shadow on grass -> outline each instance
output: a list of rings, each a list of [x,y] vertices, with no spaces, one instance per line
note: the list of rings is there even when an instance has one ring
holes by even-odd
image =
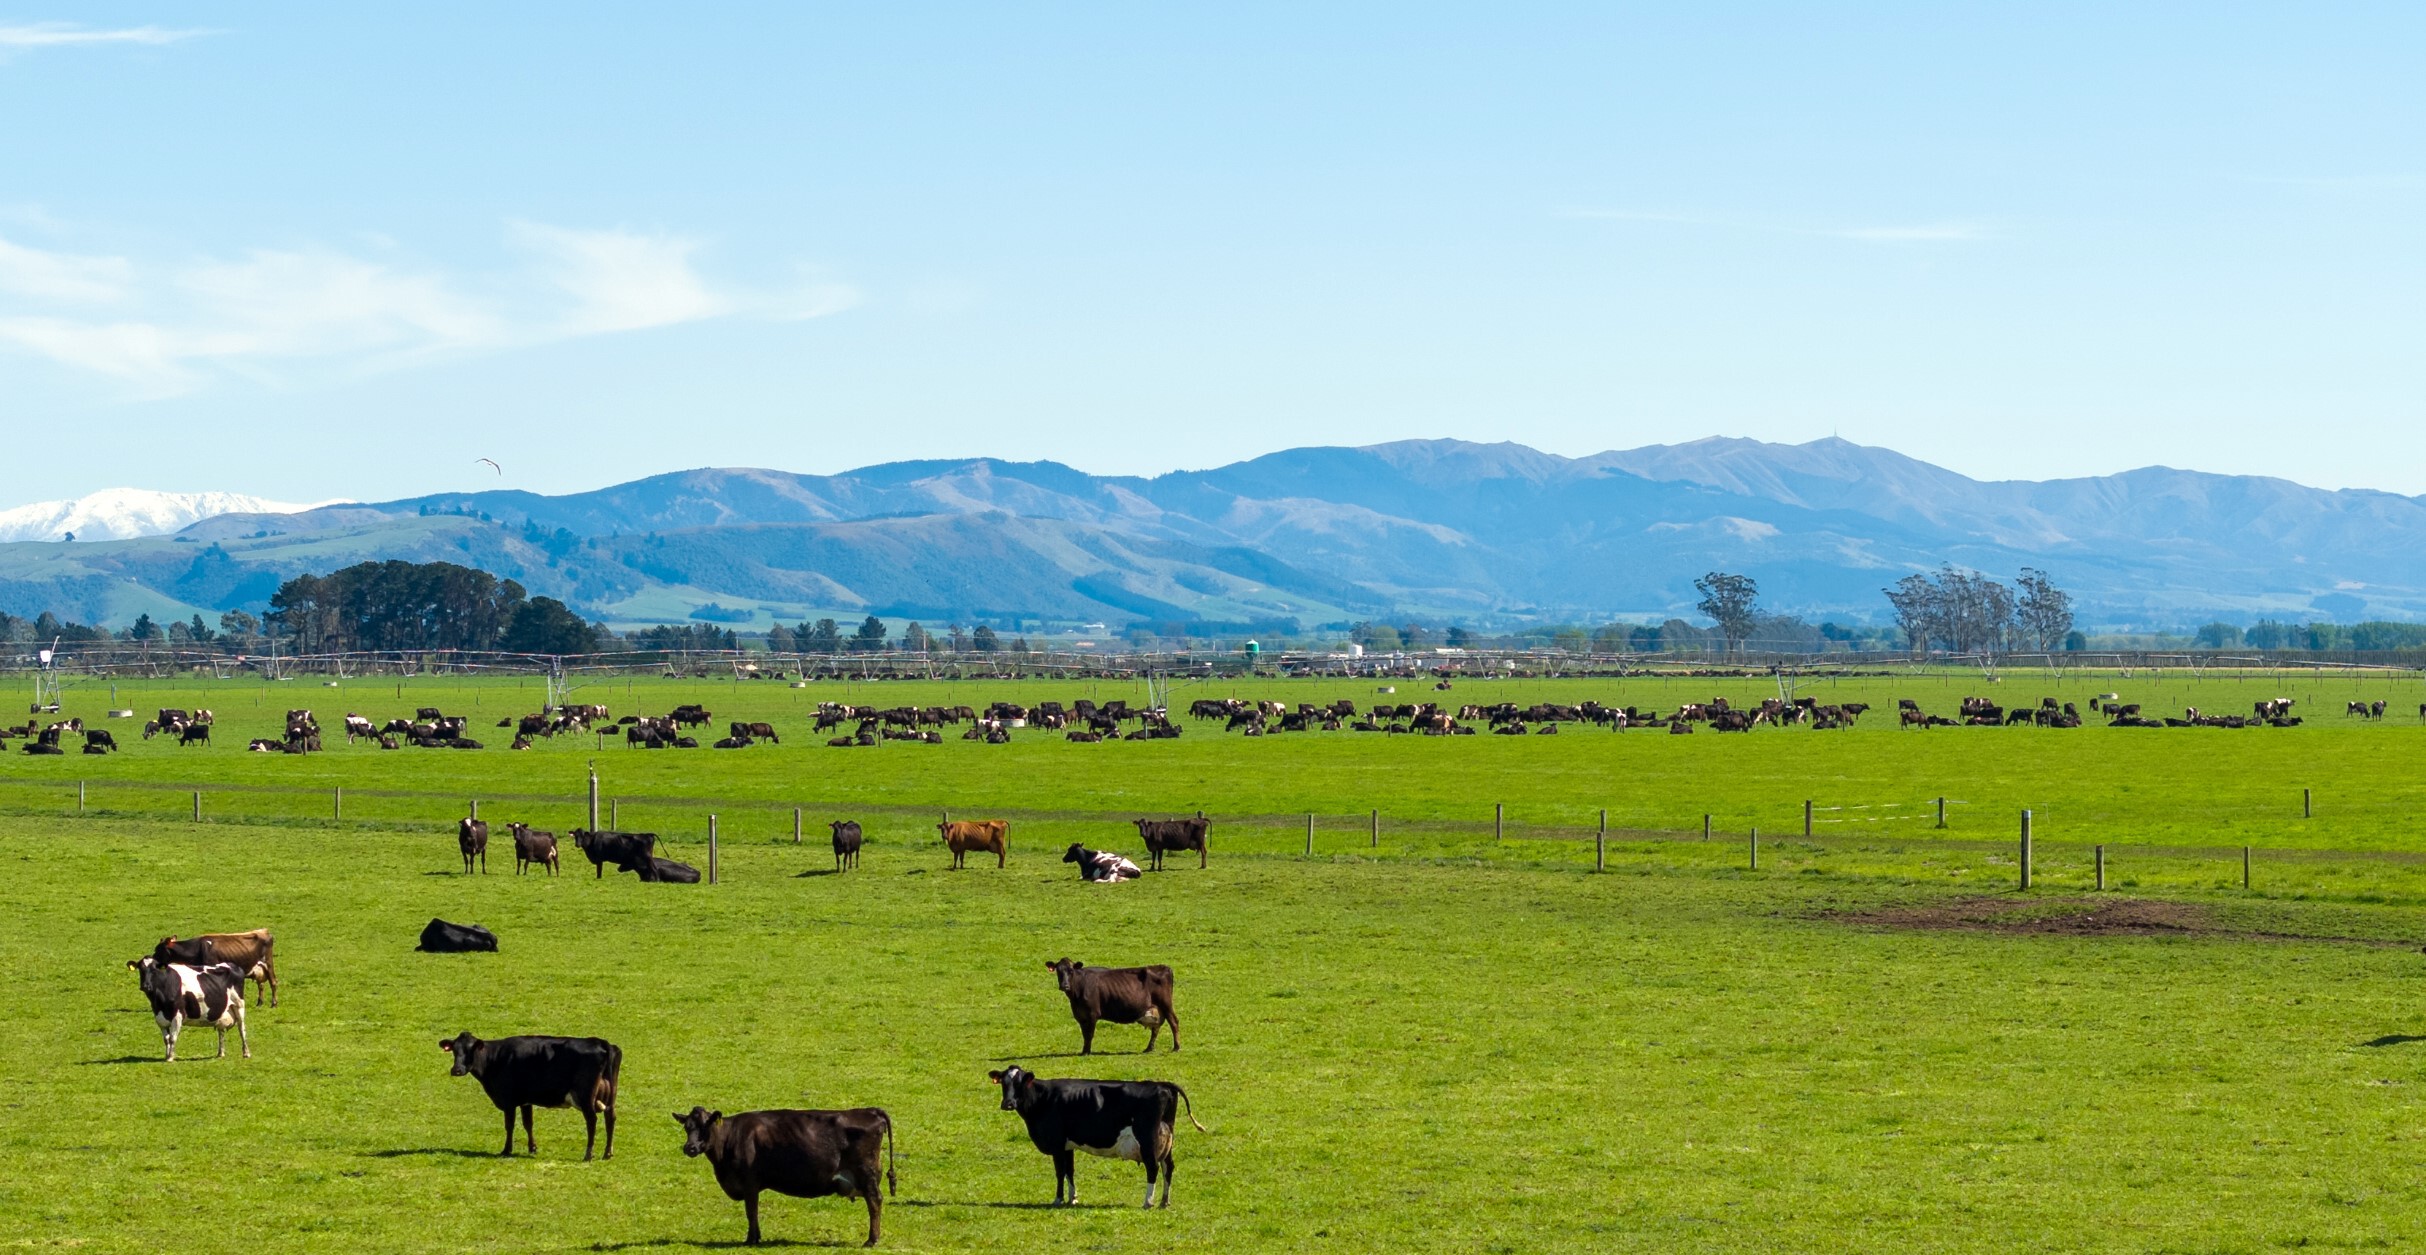
[[[903,1200],[889,1201],[888,1206],[923,1208],[968,1207],[1002,1210],[1052,1211],[1057,1210],[1125,1210],[1127,1205],[1116,1203],[1074,1204],[1060,1204],[1049,1202],[1018,1202],[998,1201],[964,1202],[948,1200]]]
[[[812,869],[796,874],[795,878],[808,878],[833,876],[841,874],[841,869]]]
[[[721,1240],[685,1239],[667,1237],[612,1243],[596,1243],[585,1249],[596,1251],[640,1250],[661,1247],[685,1247],[695,1249],[761,1249],[773,1247],[830,1248],[863,1246],[863,1242],[850,1240],[813,1241],[783,1238],[765,1239],[754,1247],[742,1239]]]
[[[387,1159],[420,1156],[452,1157],[480,1159],[494,1159],[504,1157],[494,1152],[453,1147],[426,1147],[422,1148],[402,1148],[363,1152],[364,1157]]]
[[[1132,1053],[1142,1056],[1148,1053],[1144,1051],[1129,1052],[1114,1050],[1105,1050],[1090,1054],[1080,1051],[1047,1052],[1043,1051],[1022,1053],[998,1057],[992,1061],[1003,1063],[1017,1063],[1027,1059],[1064,1059],[1126,1057]],[[1167,1051],[1151,1052],[1158,1055],[1170,1053]]]
[[[79,1061],[79,1066],[136,1064],[166,1061],[156,1056],[140,1055],[125,1055],[111,1058],[95,1059]]]
[[[2426,1041],[2426,1035],[2412,1035],[2392,1034],[2359,1044],[2365,1047],[2377,1048],[2401,1045],[2416,1042]]]

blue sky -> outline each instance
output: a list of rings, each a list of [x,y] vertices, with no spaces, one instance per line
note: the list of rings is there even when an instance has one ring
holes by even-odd
[[[2426,493],[2426,7],[2376,6],[1101,6],[180,5],[0,11],[0,427],[0,505],[119,485],[365,499],[488,484],[561,492],[698,464],[832,471],[883,459],[987,454],[1135,473],[1219,463],[1290,445],[1436,436],[1515,440],[1566,454],[1723,434],[1796,441],[1837,433],[1990,478],[2096,474],[2152,463]]]

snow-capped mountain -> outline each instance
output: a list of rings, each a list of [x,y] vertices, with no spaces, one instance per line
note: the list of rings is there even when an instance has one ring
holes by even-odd
[[[60,540],[71,533],[79,540],[114,540],[171,534],[199,520],[232,513],[293,513],[314,507],[305,504],[283,503],[231,492],[167,492],[117,487],[72,500],[40,502],[0,511],[0,542]]]

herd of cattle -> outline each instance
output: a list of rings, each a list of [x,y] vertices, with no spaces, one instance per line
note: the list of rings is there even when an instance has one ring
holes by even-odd
[[[884,1109],[751,1111],[732,1115],[696,1106],[674,1118],[684,1131],[684,1155],[708,1158],[719,1188],[745,1208],[748,1244],[762,1241],[758,1203],[765,1192],[805,1198],[836,1196],[865,1202],[870,1247],[880,1239],[883,1196],[897,1191],[892,1119]],[[1175,1159],[1176,1123],[1181,1111],[1200,1132],[1187,1092],[1174,1082],[1044,1079],[1013,1063],[987,1075],[1000,1091],[1002,1109],[1019,1114],[1036,1149],[1054,1161],[1056,1205],[1076,1205],[1076,1153],[1138,1162],[1146,1173],[1144,1205],[1168,1207]],[[517,1112],[527,1153],[536,1154],[534,1110],[571,1107],[583,1114],[586,1159],[612,1157],[624,1051],[603,1038],[531,1035],[484,1039],[465,1031],[438,1044],[451,1057],[451,1076],[472,1076],[504,1118],[503,1155],[512,1155]],[[131,961],[172,1063],[181,1030],[189,1023],[216,1028],[221,1059],[227,1030],[238,1031],[242,1056],[251,1058],[245,984],[275,1007],[279,988],[270,929],[163,939],[150,953]],[[1177,1052],[1181,1035],[1171,967],[1099,968],[1065,957],[1047,963],[1081,1033],[1081,1055],[1091,1055],[1099,1024],[1143,1026],[1151,1053],[1167,1026]],[[658,856],[656,833],[572,829],[571,835],[600,880],[609,864],[651,882],[697,883],[696,869]],[[1209,820],[1200,814],[1187,819],[1134,821],[1155,870],[1167,853],[1194,850],[1206,867]],[[1007,866],[1009,824],[1003,820],[944,821],[936,827],[956,869],[973,853],[989,852]],[[421,930],[417,950],[435,953],[497,953],[500,939],[484,926],[433,919]],[[1122,855],[1073,844],[1064,856],[1089,883],[1137,879],[1144,871]],[[510,822],[518,872],[559,870],[555,834]],[[486,874],[487,822],[465,817],[456,828],[464,874]],[[837,871],[857,866],[864,839],[861,823],[838,819],[830,824]]]
[[[1437,736],[1555,734],[1568,725],[1617,731],[1654,727],[1679,736],[1697,731],[1748,732],[1761,727],[1854,728],[1870,705],[1802,697],[1738,704],[1722,696],[1667,710],[1596,702],[1497,704],[1304,702],[1231,698],[1198,700],[1188,706],[1188,716],[1246,736],[1338,731]],[[820,703],[811,730],[833,748],[871,747],[889,741],[941,744],[950,728],[963,740],[1006,745],[1018,729],[1058,732],[1071,743],[1176,739],[1182,730],[1167,710],[1080,699],[1029,704],[999,701],[985,707]],[[2093,716],[2116,728],[2298,726],[2289,697],[2256,701],[2250,715],[2207,713],[2190,706],[2181,717],[2155,717],[2107,692],[2091,703],[2089,712],[2052,697],[2008,708],[1986,697],[1963,697],[1953,716],[1929,713],[1911,698],[1898,701],[1898,726],[1908,729],[1961,726],[2079,728]],[[739,749],[782,742],[776,726],[766,721],[727,721],[725,736],[702,743],[714,715],[700,704],[684,704],[663,715],[614,717],[604,705],[564,705],[496,721],[518,751],[562,734],[617,733],[634,749]],[[381,748],[483,749],[483,742],[469,737],[470,719],[424,706],[409,717],[379,721],[349,711],[341,722],[346,742],[367,741]],[[64,755],[66,736],[81,736],[83,754],[107,754],[119,748],[111,732],[73,719],[0,728],[0,742],[24,737],[26,755]],[[142,726],[144,739],[168,735],[180,746],[210,745],[214,712],[164,708]],[[321,727],[311,710],[288,710],[282,737],[250,739],[252,752],[306,754],[322,749]],[[2381,720],[2390,703],[2349,701],[2350,715]]]

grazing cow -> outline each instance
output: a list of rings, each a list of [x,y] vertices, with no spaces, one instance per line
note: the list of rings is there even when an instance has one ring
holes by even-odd
[[[861,826],[857,821],[838,820],[830,822],[833,849],[837,870],[857,867],[863,842],[863,834]]]
[[[695,867],[678,861],[652,856],[644,863],[632,863],[622,866],[620,870],[636,874],[643,882],[695,884],[700,882],[702,876]]]
[[[881,1174],[884,1187],[898,1194],[892,1158],[893,1130],[888,1113],[878,1108],[827,1111],[778,1109],[726,1115],[697,1107],[673,1117],[685,1130],[684,1155],[708,1157],[717,1181],[728,1197],[744,1203],[748,1224],[747,1245],[760,1243],[759,1196],[767,1191],[799,1198],[834,1196],[864,1199],[868,1215],[867,1248],[879,1244],[883,1200],[878,1189],[880,1148],[886,1153]]]
[[[987,1074],[1002,1088],[1001,1109],[1020,1114],[1035,1148],[1053,1158],[1056,1174],[1055,1205],[1076,1205],[1074,1152],[1141,1162],[1147,1173],[1146,1206],[1156,1206],[1155,1185],[1160,1179],[1161,1206],[1168,1207],[1176,1121],[1181,1105],[1186,1103],[1191,1124],[1206,1132],[1192,1114],[1192,1103],[1179,1085],[1160,1081],[1130,1082],[1039,1078],[1016,1064]]]
[[[508,827],[514,843],[517,875],[522,875],[531,864],[543,865],[550,876],[557,874],[560,868],[556,837],[552,832],[537,830],[518,822],[509,822]]]
[[[349,712],[344,718],[344,732],[349,745],[358,737],[370,738],[376,735],[376,730],[368,718]]]
[[[998,857],[998,868],[1007,865],[1007,820],[952,821],[946,820],[938,824],[939,831],[952,856],[951,868],[964,869],[967,854],[973,851],[994,852]]]
[[[497,952],[499,940],[491,930],[476,924],[464,925],[433,918],[423,929],[416,949],[421,952],[442,953]]]
[[[1194,850],[1200,854],[1200,870],[1206,866],[1209,820],[1200,813],[1196,817],[1173,820],[1153,820],[1141,818],[1134,820],[1149,856],[1149,866],[1156,871],[1163,870],[1163,857],[1166,852]]]
[[[1174,1038],[1173,1051],[1180,1049],[1179,1032],[1173,1001],[1173,975],[1167,965],[1118,969],[1088,968],[1081,962],[1065,958],[1047,963],[1069,1001],[1073,1015],[1082,1029],[1082,1054],[1090,1054],[1097,1022],[1144,1025],[1150,1032],[1145,1052],[1153,1051],[1161,1026],[1168,1022]]]
[[[274,1007],[278,1004],[279,983],[274,964],[274,938],[267,928],[232,934],[204,934],[181,940],[173,935],[165,938],[155,947],[154,956],[160,963],[205,966],[222,963],[235,966],[255,982],[255,997]]]
[[[654,833],[611,831],[596,831],[578,828],[571,831],[576,845],[594,864],[595,878],[602,879],[604,866],[612,863],[622,870],[645,864],[651,859],[658,837]]]
[[[489,836],[489,827],[485,821],[469,818],[459,820],[459,847],[464,863],[464,875],[472,874],[474,860],[478,860],[481,874],[485,874],[485,852]]]
[[[451,1076],[473,1075],[505,1117],[506,1141],[500,1156],[511,1155],[514,1112],[520,1109],[527,1151],[537,1154],[532,1126],[533,1107],[575,1107],[583,1113],[588,1132],[585,1161],[596,1151],[598,1116],[605,1115],[606,1143],[603,1158],[611,1159],[615,1122],[615,1100],[623,1052],[610,1042],[597,1037],[516,1036],[484,1041],[465,1031],[452,1039],[442,1039],[438,1045],[452,1056]]]
[[[247,975],[235,964],[217,963],[201,966],[164,962],[149,954],[126,965],[135,972],[163,1037],[166,1062],[175,1063],[175,1046],[183,1026],[189,1021],[207,1024],[218,1030],[217,1058],[224,1058],[224,1034],[231,1025],[238,1030],[243,1057],[251,1058],[242,987]]]
[[[1094,883],[1112,883],[1139,878],[1143,874],[1135,863],[1114,852],[1093,850],[1074,842],[1067,850],[1062,861],[1077,864],[1083,881]]]
[[[196,744],[208,745],[210,738],[211,724],[203,723],[192,723],[180,728],[178,742],[181,747]]]
[[[86,752],[110,752],[118,748],[111,731],[100,729],[88,729],[83,732]]]

